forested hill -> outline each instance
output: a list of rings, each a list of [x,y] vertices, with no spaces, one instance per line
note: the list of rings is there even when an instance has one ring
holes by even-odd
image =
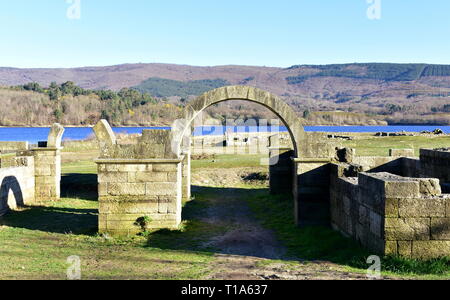
[[[26,84],[30,82],[36,82],[43,86],[49,86],[51,82],[63,83],[69,81],[75,82],[79,86],[86,89],[108,89],[117,91],[125,87],[134,87],[161,97],[196,95],[208,89],[231,84],[246,84],[259,87],[281,95],[319,96],[326,93],[348,92],[357,86],[370,92],[374,90],[373,85],[381,85],[396,86],[410,82],[433,87],[450,87],[450,65],[402,64],[378,63],[365,63],[361,64],[317,65],[298,65],[287,68],[279,68],[248,66],[232,66],[200,67],[184,65],[156,64],[130,64],[102,67],[88,67],[68,69],[30,69],[0,68],[0,85],[7,86],[14,86]],[[327,89],[323,88],[323,79],[327,81]]]
[[[286,68],[247,66],[232,66],[200,67],[184,65],[154,64],[131,64],[103,67],[89,67],[69,69],[30,69],[0,68],[0,86],[4,87],[0,92],[0,104],[17,107],[0,115],[0,125],[17,125],[22,120],[14,115],[29,116],[23,124],[47,124],[51,117],[72,125],[88,124],[103,116],[113,120],[116,125],[151,124],[166,124],[174,117],[187,100],[208,90],[227,85],[250,85],[269,91],[280,96],[311,124],[377,124],[381,122],[431,124],[450,124],[450,65],[370,63],[356,64],[324,65],[298,65]],[[261,110],[251,107],[238,105],[226,110],[216,107],[214,113],[218,118],[238,117],[245,118],[264,115]],[[330,111],[339,113],[327,114],[310,114],[316,111]],[[69,93],[63,94],[68,87],[76,89]],[[16,91],[10,88],[21,86],[24,90]],[[40,87],[26,90],[34,85]],[[232,115],[224,116],[224,111]],[[58,96],[51,93],[63,93]]]

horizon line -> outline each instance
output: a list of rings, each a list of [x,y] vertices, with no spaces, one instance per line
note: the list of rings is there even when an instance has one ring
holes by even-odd
[[[199,65],[179,63],[153,62],[119,63],[115,64],[101,65],[88,65],[82,66],[60,67],[26,67],[4,66],[0,66],[0,69],[20,69],[24,70],[57,69],[71,69],[94,68],[101,68],[118,66],[135,65],[174,65],[179,66],[198,67],[202,68],[231,67],[251,67],[266,68],[283,69],[287,69],[296,66],[317,66],[340,65],[365,64],[394,64],[403,65],[407,64],[422,65],[450,65],[450,63],[436,63],[414,62],[402,62],[372,61],[366,62],[357,62],[335,63],[315,63],[294,64],[287,66],[254,65],[236,64],[231,63],[229,64],[207,65]]]

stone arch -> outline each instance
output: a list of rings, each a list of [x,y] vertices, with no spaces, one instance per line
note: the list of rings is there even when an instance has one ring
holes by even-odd
[[[284,124],[288,130],[292,140],[296,158],[301,151],[302,140],[305,136],[305,132],[300,120],[297,115],[291,107],[277,96],[270,93],[254,87],[244,86],[227,86],[210,91],[200,96],[186,106],[185,111],[185,119],[173,126],[174,142],[173,149],[178,155],[181,151],[184,138],[188,135],[191,125],[197,116],[203,111],[212,105],[231,100],[242,100],[260,104],[272,111]]]

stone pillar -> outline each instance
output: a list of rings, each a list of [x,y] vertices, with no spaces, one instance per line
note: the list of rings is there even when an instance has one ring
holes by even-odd
[[[293,184],[293,164],[292,159],[295,155],[294,151],[290,148],[269,148],[269,154],[270,160],[269,173],[270,193],[275,195],[276,194],[288,194],[292,192]]]
[[[183,162],[186,158],[173,152],[173,136],[171,131],[157,130],[144,130],[137,144],[124,145],[117,143],[113,131],[107,122],[103,120],[93,128],[100,143],[100,157],[96,162],[98,166],[99,200],[99,233],[106,233],[116,236],[123,236],[132,235],[148,229],[178,228],[181,222],[182,200]]]
[[[64,131],[64,128],[58,124],[54,124],[51,129],[47,142],[43,142],[39,143],[41,147],[32,150],[34,158],[35,172],[35,193],[36,201],[40,202],[45,201],[55,201],[60,199],[61,191],[60,187],[61,179],[61,142]]]
[[[182,195],[183,201],[187,201],[191,199],[191,152],[189,151],[185,151],[184,154],[184,159],[182,165]]]
[[[149,229],[167,228],[174,229],[180,225],[182,205],[181,196],[182,168],[181,159],[100,159],[96,161],[98,165],[99,199],[99,232],[117,236],[125,236],[135,234],[143,230],[138,219],[146,217],[149,223],[144,228]]]

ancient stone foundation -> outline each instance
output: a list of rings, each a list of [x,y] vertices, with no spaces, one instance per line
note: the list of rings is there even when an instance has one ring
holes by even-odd
[[[61,166],[61,141],[64,130],[59,124],[53,125],[48,138],[48,141],[40,143],[41,147],[28,150],[28,143],[3,143],[0,145],[3,151],[12,153],[16,151],[16,156],[1,161],[0,176],[1,185],[0,192],[0,216],[2,216],[11,210],[41,202],[58,200],[60,196]]]
[[[292,192],[295,206],[294,213],[297,225],[330,225],[344,234],[358,241],[376,254],[390,254],[416,258],[426,258],[450,255],[449,234],[450,206],[449,195],[445,195],[450,183],[450,152],[445,149],[435,150],[422,150],[420,159],[412,158],[414,151],[409,149],[391,150],[389,157],[358,157],[353,149],[342,149],[336,141],[328,138],[326,134],[305,132],[297,115],[288,105],[272,94],[251,87],[233,86],[214,90],[204,94],[186,106],[185,119],[176,121],[171,131],[145,130],[136,144],[123,145],[118,143],[109,124],[103,120],[94,128],[99,141],[101,153],[98,160],[99,202],[99,232],[117,235],[130,235],[146,229],[177,228],[181,221],[182,200],[190,200],[190,138],[189,133],[193,121],[202,111],[212,105],[229,100],[245,100],[261,104],[277,114],[288,129],[292,148],[270,144],[270,189],[273,194]]]
[[[368,162],[374,169],[358,173],[358,170],[368,169],[364,166],[347,163],[332,163],[331,168],[330,193],[331,201],[330,205],[332,226],[347,236],[359,241],[362,245],[378,254],[400,255],[404,257],[426,259],[450,255],[450,195],[442,193],[440,180],[435,178],[427,178],[427,175],[442,175],[441,171],[434,172],[429,169],[429,160],[418,160],[407,158],[384,158],[384,164],[373,166],[373,159],[360,157],[355,160],[362,162]],[[430,150],[421,150],[428,157],[440,157],[444,156],[438,151]],[[417,175],[417,177],[404,177],[404,174]],[[392,170],[388,174],[385,170]]]

